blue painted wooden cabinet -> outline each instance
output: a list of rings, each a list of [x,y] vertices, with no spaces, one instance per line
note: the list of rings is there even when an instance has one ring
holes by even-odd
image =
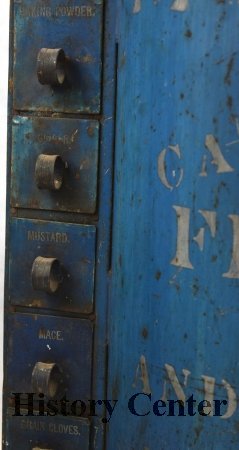
[[[239,56],[239,4],[237,0],[125,0],[112,2],[108,0],[72,0],[67,2],[14,0],[11,6],[11,37],[9,99],[8,184],[5,319],[4,449],[165,450],[207,449],[218,450],[239,448],[238,382],[239,378],[239,318],[238,299],[239,277],[239,214],[237,192],[239,181]]]

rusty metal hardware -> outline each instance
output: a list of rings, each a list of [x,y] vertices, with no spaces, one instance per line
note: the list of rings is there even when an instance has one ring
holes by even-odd
[[[54,49],[42,48],[39,52],[37,58],[37,74],[39,82],[44,85],[58,86],[62,86],[66,78],[66,58],[65,53],[63,49]]]
[[[47,258],[39,256],[34,260],[31,273],[32,279],[32,287],[36,290],[44,291],[51,294],[55,293],[58,289],[60,284],[63,280],[62,269],[61,265],[58,259],[54,258]]]
[[[67,166],[59,155],[52,155],[40,154],[37,159],[35,167],[35,178],[36,184],[39,189],[58,190],[61,188],[63,183],[65,170]]]
[[[57,394],[62,386],[63,380],[62,373],[59,367],[54,363],[49,363],[37,362],[34,367],[32,373],[32,386],[34,393],[39,394],[43,394],[50,398],[54,398]]]

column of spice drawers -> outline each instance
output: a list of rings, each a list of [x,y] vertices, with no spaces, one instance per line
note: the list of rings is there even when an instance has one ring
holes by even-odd
[[[92,432],[89,410],[84,411],[84,403],[92,398],[93,382],[93,355],[95,351],[94,337],[96,333],[96,310],[95,306],[98,238],[102,232],[100,225],[100,200],[99,189],[107,190],[109,199],[104,224],[106,232],[110,216],[110,171],[107,188],[101,187],[100,178],[101,169],[106,162],[100,155],[100,145],[104,141],[103,122],[103,95],[102,83],[104,75],[102,60],[104,52],[103,37],[104,1],[85,0],[61,2],[57,1],[12,0],[10,68],[9,119],[9,171],[7,245],[5,340],[4,425],[4,448],[31,449],[88,449]]]

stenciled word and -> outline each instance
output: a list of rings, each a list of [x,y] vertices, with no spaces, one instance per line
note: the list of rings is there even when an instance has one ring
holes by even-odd
[[[237,413],[238,413],[238,397],[234,386],[225,378],[220,380],[205,374],[195,377],[199,380],[199,385],[197,391],[201,392],[204,399],[204,411],[209,417],[218,416],[222,419],[225,420],[229,419]],[[165,372],[163,384],[163,392],[160,399],[166,403],[172,392],[181,405],[186,405],[186,398],[190,398],[190,395],[193,390],[189,385],[191,376],[191,371],[187,368],[183,368],[181,374],[177,373],[175,367],[170,364],[165,363],[163,368]],[[133,385],[135,389],[140,390],[145,394],[152,394],[152,392],[149,368],[149,364],[146,359],[145,355],[141,355],[137,365]],[[216,399],[218,398],[225,399],[220,404]],[[221,414],[221,407],[223,412]]]

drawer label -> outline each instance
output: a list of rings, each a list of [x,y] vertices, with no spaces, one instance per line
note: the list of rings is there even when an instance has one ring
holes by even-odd
[[[59,145],[57,144],[64,145],[70,145],[74,143],[76,139],[77,133],[78,135],[78,131],[77,129],[70,135],[59,136],[57,135],[49,135],[43,134],[37,135],[35,139],[38,143],[42,144],[43,143],[51,143],[55,145]],[[26,137],[31,137],[34,142],[34,135],[29,135]]]
[[[51,242],[63,244],[67,244],[70,243],[69,237],[68,237],[67,233],[55,232],[44,232],[28,230],[27,235],[27,237],[28,241],[32,241]]]
[[[88,18],[96,16],[96,11],[94,7],[90,6],[83,5],[79,6],[59,5],[54,8],[50,7],[42,6],[38,5],[34,6],[26,6],[22,5],[20,8],[20,15],[25,18],[33,18],[44,17],[48,18],[53,17],[81,17]]]
[[[34,420],[25,419],[21,421],[21,429],[25,430],[26,431],[35,431],[40,432],[47,431],[51,433],[65,434],[70,435],[80,435],[80,429],[77,425],[73,425],[58,423],[51,422],[47,423],[42,421],[38,421]]]
[[[41,328],[38,335],[39,339],[52,340],[63,341],[64,339],[62,335],[64,333],[60,330],[53,330],[45,329]]]

